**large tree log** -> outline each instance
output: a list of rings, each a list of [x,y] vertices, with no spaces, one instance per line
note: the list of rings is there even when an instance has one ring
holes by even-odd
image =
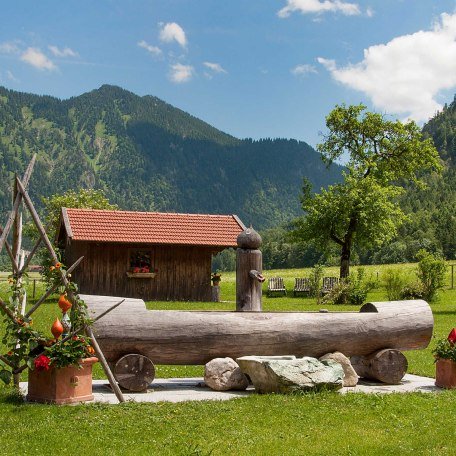
[[[115,362],[125,354],[136,353],[146,356],[155,364],[204,364],[216,357],[229,357],[234,358],[250,355],[289,355],[318,357],[338,350],[347,356],[366,355],[383,348],[406,350],[425,348],[432,337],[433,317],[429,305],[423,300],[365,304],[359,312],[285,312],[269,313],[200,311],[149,311],[142,300],[127,298],[124,304],[93,325],[97,339],[108,361]],[[81,295],[94,317],[121,298]]]

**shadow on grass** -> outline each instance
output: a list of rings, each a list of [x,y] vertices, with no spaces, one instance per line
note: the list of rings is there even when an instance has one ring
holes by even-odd
[[[443,310],[441,311],[437,310],[433,310],[433,314],[444,315],[456,315],[456,310],[450,311],[452,310]]]
[[[24,405],[25,403],[24,397],[22,393],[13,388],[6,388],[4,389],[0,389],[0,403],[14,405]]]

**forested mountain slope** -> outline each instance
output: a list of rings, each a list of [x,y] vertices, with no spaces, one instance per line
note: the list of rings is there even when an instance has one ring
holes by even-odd
[[[125,209],[213,213],[236,213],[247,223],[252,223],[259,228],[273,226],[290,219],[300,213],[299,197],[303,176],[309,177],[316,189],[336,181],[340,175],[340,168],[334,166],[327,170],[316,152],[307,143],[283,139],[241,140],[226,134],[153,96],[141,97],[118,87],[104,85],[100,89],[66,100],[16,92],[0,87],[0,177],[3,183],[0,189],[0,208],[3,214],[10,208],[10,195],[13,172],[22,173],[32,154],[37,152],[38,158],[31,184],[31,191],[36,202],[41,197],[81,187],[104,189],[110,201]]]
[[[407,261],[414,261],[417,251],[422,248],[441,253],[448,259],[456,259],[456,95],[454,101],[435,116],[423,127],[423,132],[433,138],[436,147],[444,164],[444,170],[441,176],[433,174],[427,177],[428,188],[424,190],[409,186],[401,199],[401,205],[405,212],[410,215],[410,219],[401,229],[397,238],[377,252],[369,252],[369,261],[376,263],[385,263]]]

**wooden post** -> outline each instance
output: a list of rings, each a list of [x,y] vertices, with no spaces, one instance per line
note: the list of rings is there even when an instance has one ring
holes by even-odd
[[[248,228],[239,235],[237,239],[238,247],[236,254],[236,311],[251,311],[262,312],[262,283],[265,279],[262,275],[262,253],[258,248],[261,244],[261,238],[257,232],[252,228]]]
[[[36,279],[34,279],[33,282],[33,291],[32,298],[35,299],[36,289]]]

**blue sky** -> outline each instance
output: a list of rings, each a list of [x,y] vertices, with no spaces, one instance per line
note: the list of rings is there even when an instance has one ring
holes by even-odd
[[[371,109],[402,119],[412,118],[421,123],[434,114],[445,102],[451,102],[456,91],[456,0],[228,0],[169,0],[165,1],[141,0],[70,0],[60,1],[2,0],[2,26],[0,30],[0,85],[16,90],[67,98],[95,89],[104,84],[115,84],[141,95],[154,95],[237,137],[289,137],[303,140],[314,146],[319,140],[319,132],[324,130],[324,118],[336,104],[364,102]]]

